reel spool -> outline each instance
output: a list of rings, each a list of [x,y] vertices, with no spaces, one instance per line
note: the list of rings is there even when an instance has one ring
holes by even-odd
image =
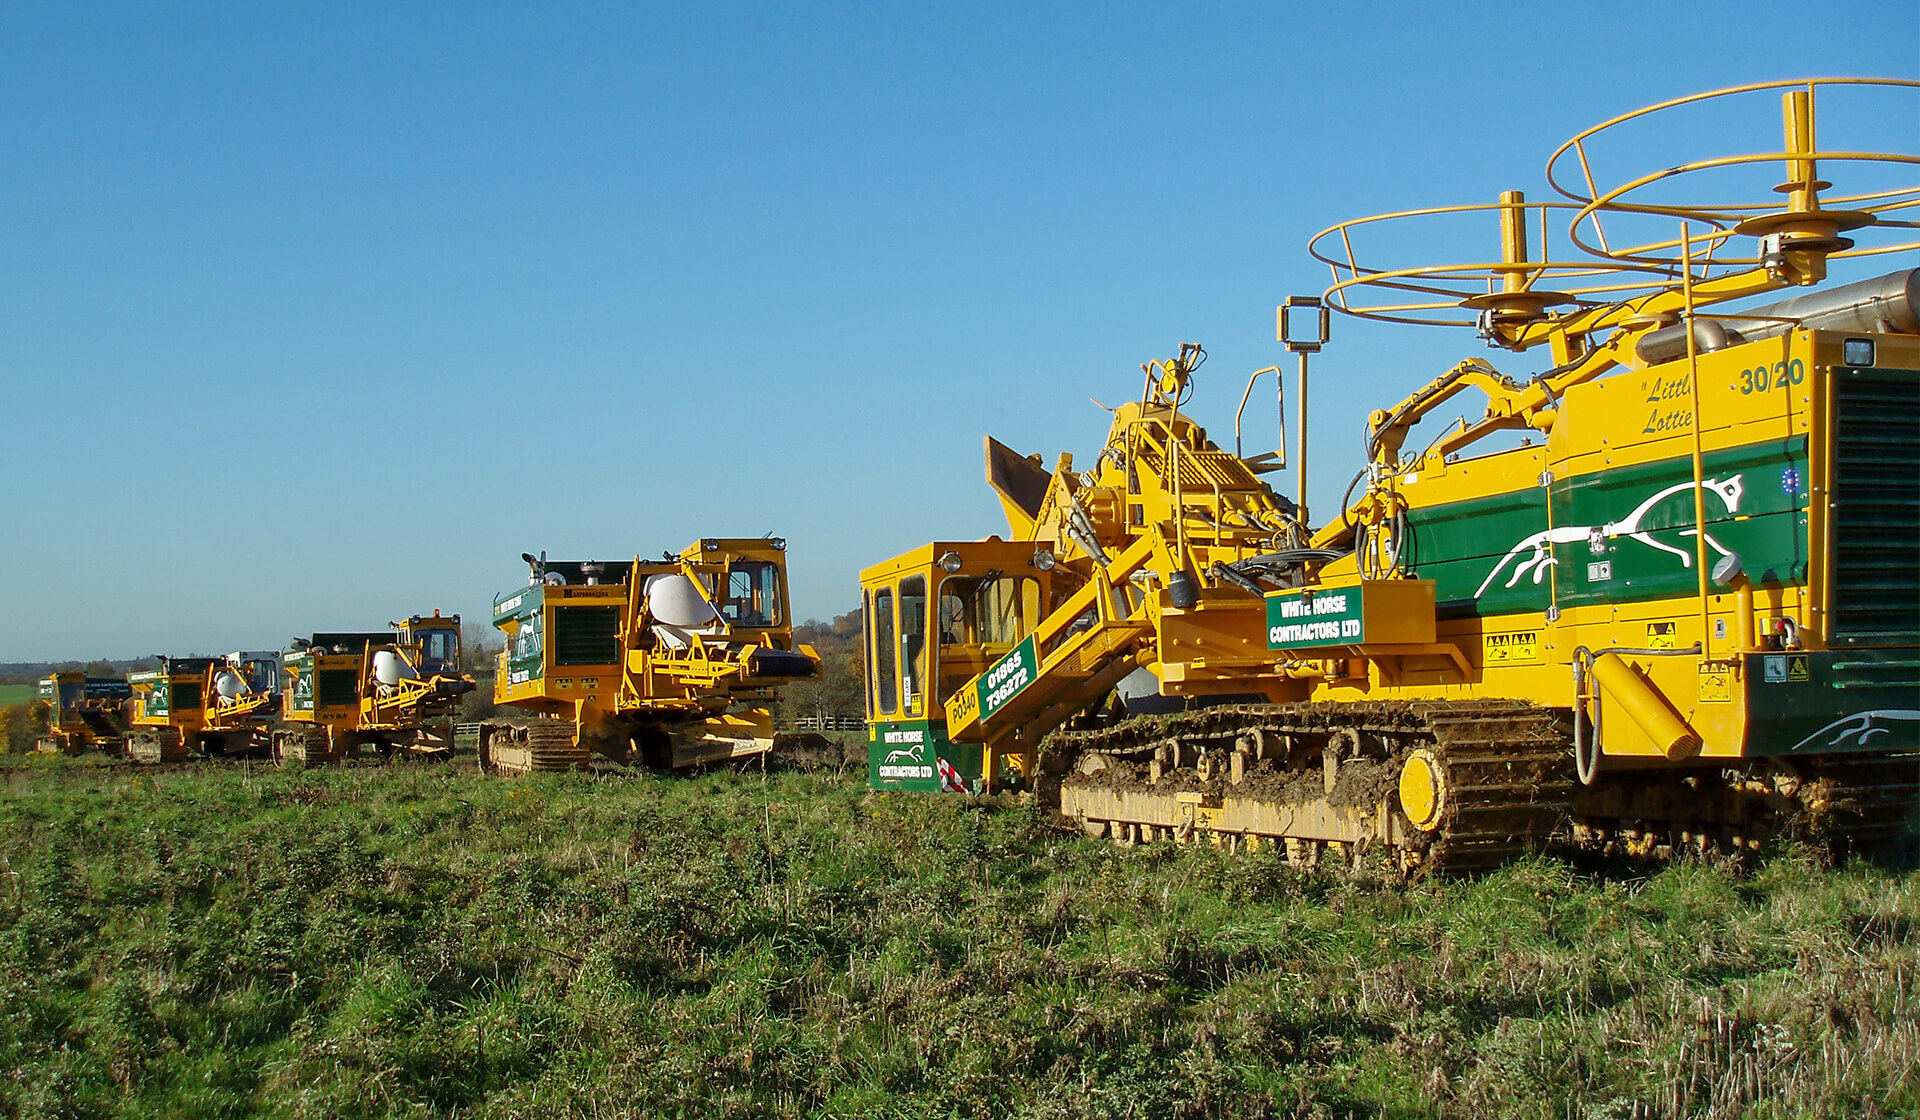
[[[1785,80],[1727,88],[1670,100],[1617,117],[1579,133],[1554,152],[1545,168],[1549,186],[1579,207],[1568,228],[1571,240],[1589,255],[1623,263],[1680,265],[1680,238],[1663,238],[1640,245],[1614,245],[1603,217],[1685,221],[1714,231],[1714,265],[1727,268],[1773,265],[1769,258],[1794,252],[1818,258],[1853,258],[1920,249],[1920,155],[1819,145],[1816,105],[1891,99],[1903,101],[1909,122],[1920,113],[1920,80],[1838,78]],[[1725,137],[1726,153],[1647,171],[1612,173],[1602,180],[1596,165],[1646,159],[1647,145],[1633,142],[1633,128],[1654,121],[1662,135]],[[1821,165],[1842,164],[1852,178],[1901,180],[1822,199],[1834,184],[1820,178]],[[1697,194],[1708,179],[1725,200],[1709,203],[1675,201],[1658,188],[1684,179]],[[1759,248],[1752,256],[1729,255],[1718,245],[1727,239],[1719,230],[1757,239]],[[1764,126],[1777,93],[1780,110],[1780,150],[1769,150],[1771,126]],[[1761,150],[1741,152],[1732,144],[1757,143]],[[1785,180],[1768,185],[1783,166]],[[1601,191],[1600,180],[1620,184]],[[1852,123],[1842,118],[1833,132]]]
[[[1587,308],[1621,303],[1682,285],[1683,261],[1692,263],[1693,281],[1763,265],[1803,284],[1823,279],[1825,259],[1862,257],[1920,248],[1920,187],[1903,183],[1822,198],[1832,185],[1818,178],[1820,163],[1848,164],[1856,173],[1874,167],[1901,175],[1920,167],[1920,155],[1818,147],[1814,122],[1815,94],[1830,87],[1903,98],[1920,92],[1920,82],[1894,79],[1815,79],[1763,83],[1697,94],[1635,111],[1586,130],[1560,146],[1547,163],[1547,181],[1566,201],[1527,202],[1521,192],[1505,192],[1498,203],[1426,208],[1353,219],[1324,229],[1309,239],[1309,253],[1332,271],[1333,283],[1322,296],[1329,306],[1354,317],[1417,325],[1470,326],[1496,344],[1518,349],[1541,341],[1525,327]],[[1717,156],[1622,178],[1620,187],[1598,189],[1597,156],[1626,138],[1627,126],[1691,107],[1721,118],[1775,92],[1783,93],[1783,149]],[[1406,244],[1435,241],[1433,228],[1472,229],[1473,242],[1499,248],[1500,258],[1398,267],[1386,255],[1404,253]],[[1670,201],[1654,188],[1671,180],[1752,177],[1764,167],[1770,180],[1783,165],[1787,181],[1757,192],[1732,189],[1731,201],[1709,204]],[[1729,246],[1745,236],[1758,239],[1751,255]],[[1627,144],[1625,149],[1644,161],[1650,146]],[[1497,220],[1499,240],[1486,236],[1487,217]],[[1609,236],[1608,218],[1615,229],[1642,236]],[[1565,230],[1557,246],[1550,235],[1556,226]]]
[[[1575,254],[1553,260],[1552,233],[1557,218],[1568,219],[1580,208],[1569,202],[1527,202],[1521,192],[1509,191],[1496,203],[1425,208],[1352,219],[1324,229],[1310,239],[1308,253],[1330,268],[1334,282],[1322,296],[1329,307],[1355,317],[1402,324],[1482,328],[1545,318],[1551,310],[1608,304],[1661,289],[1672,283],[1677,270],[1657,263],[1617,262]],[[1484,228],[1489,214],[1498,221],[1500,258],[1393,267],[1373,252],[1375,245],[1399,245],[1422,239],[1398,235],[1401,228],[1412,225]]]

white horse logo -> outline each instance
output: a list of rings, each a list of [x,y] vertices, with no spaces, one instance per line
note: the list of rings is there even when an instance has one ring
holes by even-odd
[[[1503,587],[1510,589],[1531,572],[1533,584],[1541,584],[1548,567],[1558,564],[1549,547],[1554,544],[1567,544],[1599,537],[1609,539],[1624,536],[1678,557],[1683,567],[1691,567],[1694,555],[1688,550],[1656,541],[1640,526],[1654,507],[1675,494],[1692,491],[1695,487],[1692,481],[1671,486],[1650,496],[1622,520],[1600,526],[1561,526],[1535,533],[1510,548],[1491,571],[1475,593],[1476,599],[1485,593],[1511,561],[1517,561]],[[1742,475],[1734,475],[1725,480],[1703,479],[1699,485],[1702,490],[1718,497],[1729,514],[1737,513],[1743,490]],[[1720,556],[1730,555],[1709,533],[1704,540]],[[1696,529],[1683,530],[1682,536],[1692,535]]]
[[[907,748],[898,749],[888,753],[882,765],[892,765],[902,763],[923,763],[924,742]]]

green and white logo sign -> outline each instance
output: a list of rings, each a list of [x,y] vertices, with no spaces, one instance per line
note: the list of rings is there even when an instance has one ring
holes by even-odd
[[[1364,642],[1362,592],[1358,586],[1335,590],[1309,589],[1271,594],[1266,599],[1269,649],[1289,649],[1355,645]]]
[[[977,682],[980,718],[983,722],[1008,703],[1021,691],[1034,681],[1037,675],[1037,661],[1034,638],[1030,635],[980,677]]]

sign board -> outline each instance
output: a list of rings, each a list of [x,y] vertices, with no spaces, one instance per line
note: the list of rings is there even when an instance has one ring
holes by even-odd
[[[1037,678],[1037,660],[1034,638],[1030,635],[1006,655],[997,661],[976,680],[979,718],[982,722],[989,719]]]
[[[1293,649],[1360,645],[1366,640],[1361,586],[1349,586],[1336,589],[1305,589],[1275,593],[1266,598],[1268,649]]]

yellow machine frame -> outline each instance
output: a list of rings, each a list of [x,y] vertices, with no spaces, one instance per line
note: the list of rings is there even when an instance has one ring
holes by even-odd
[[[1845,198],[1855,209],[1822,207],[1809,89],[1784,89],[1786,204],[1709,214],[1620,204],[1621,190],[1563,204],[1580,224],[1614,207],[1674,217],[1675,237],[1574,264],[1531,259],[1523,196],[1486,208],[1502,221],[1497,264],[1391,270],[1358,264],[1346,223],[1318,236],[1337,281],[1321,300],[1288,300],[1279,339],[1302,356],[1296,470],[1305,465],[1304,365],[1327,339],[1325,307],[1403,322],[1460,309],[1492,344],[1517,353],[1545,346],[1554,366],[1522,382],[1470,358],[1368,419],[1368,462],[1337,516],[1309,532],[1303,510],[1260,481],[1286,457],[1223,451],[1181,409],[1204,353],[1195,345],[1149,366],[1142,398],[1115,410],[1107,443],[1089,471],[1063,455],[1051,471],[988,440],[987,474],[1005,509],[1013,542],[975,542],[1045,552],[1052,572],[1050,610],[973,678],[948,690],[935,722],[955,761],[980,760],[963,788],[1039,780],[1041,742],[1138,669],[1152,673],[1159,695],[1244,706],[1245,716],[1192,717],[1172,736],[1080,735],[1098,755],[1063,791],[1063,808],[1119,837],[1167,828],[1351,845],[1387,841],[1412,856],[1432,833],[1491,859],[1565,810],[1586,823],[1662,819],[1661,828],[1752,842],[1759,818],[1857,800],[1878,830],[1913,796],[1920,685],[1910,670],[1920,635],[1862,631],[1876,584],[1859,559],[1861,524],[1836,534],[1837,501],[1876,460],[1850,432],[1912,406],[1920,369],[1913,277],[1901,274],[1770,307],[1727,310],[1736,301],[1823,281],[1829,257],[1913,249],[1911,244],[1857,250],[1841,233],[1893,221],[1920,191]],[[1232,758],[1233,784],[1254,764],[1299,765],[1305,750],[1325,762],[1328,803],[1257,804],[1210,787],[1211,758]],[[1393,767],[1399,795],[1371,808],[1341,802],[1335,776],[1349,761]],[[1405,454],[1413,427],[1470,388],[1485,396],[1486,411]],[[1150,755],[1152,787],[1177,770],[1188,785],[1161,796],[1130,785],[1100,791],[1093,775]],[[862,573],[865,601],[928,561],[922,548]],[[1688,806],[1661,773],[1701,774],[1703,762],[1719,768]],[[1320,310],[1319,335],[1290,338],[1288,312]],[[902,729],[870,709],[876,760]],[[1512,745],[1461,755],[1463,726]],[[1502,818],[1511,830],[1453,828],[1469,811]],[[1744,263],[1723,246],[1736,235],[1758,237],[1761,248]],[[1486,437],[1516,430],[1530,438],[1476,455]],[[1461,807],[1487,789],[1515,790],[1514,799]],[[1555,757],[1572,762],[1581,786],[1562,786]],[[1449,288],[1462,274],[1488,283],[1477,295]],[[1385,290],[1390,302],[1360,307],[1355,291]],[[1920,492],[1881,497],[1912,513]],[[1920,164],[1920,156],[1838,155]],[[1336,712],[1372,714],[1342,730]]]
[[[176,761],[195,753],[233,755],[268,749],[270,742],[270,722],[276,713],[277,694],[254,688],[250,665],[222,657],[162,657],[160,669],[129,674],[129,753],[138,762]],[[236,675],[244,691],[232,698],[222,697],[217,684],[223,673]]]
[[[615,565],[551,563],[527,557],[534,570],[531,586],[496,599],[494,625],[508,637],[497,663],[494,703],[526,710],[556,721],[534,726],[540,742],[528,738],[530,729],[503,724],[483,728],[482,765],[516,771],[584,767],[596,752],[618,761],[642,760],[663,768],[756,755],[772,748],[772,704],[782,683],[818,676],[819,658],[809,646],[794,650],[786,596],[785,541],[775,538],[705,538],[662,560]],[[682,576],[713,611],[715,626],[665,627],[649,611],[650,581]],[[575,649],[563,650],[562,620],[594,618],[593,638]],[[731,587],[733,576],[748,571],[763,575]]]
[[[473,690],[473,678],[461,670],[460,615],[443,616],[436,610],[431,616],[415,615],[391,625],[390,631],[353,634],[319,634],[287,656],[284,667],[282,726],[275,734],[274,753],[284,761],[310,763],[344,761],[357,757],[362,746],[372,744],[388,755],[397,749],[434,754],[451,749],[451,728],[445,728],[458,697]],[[377,666],[382,654],[391,654],[404,669],[391,684],[378,680]]]

